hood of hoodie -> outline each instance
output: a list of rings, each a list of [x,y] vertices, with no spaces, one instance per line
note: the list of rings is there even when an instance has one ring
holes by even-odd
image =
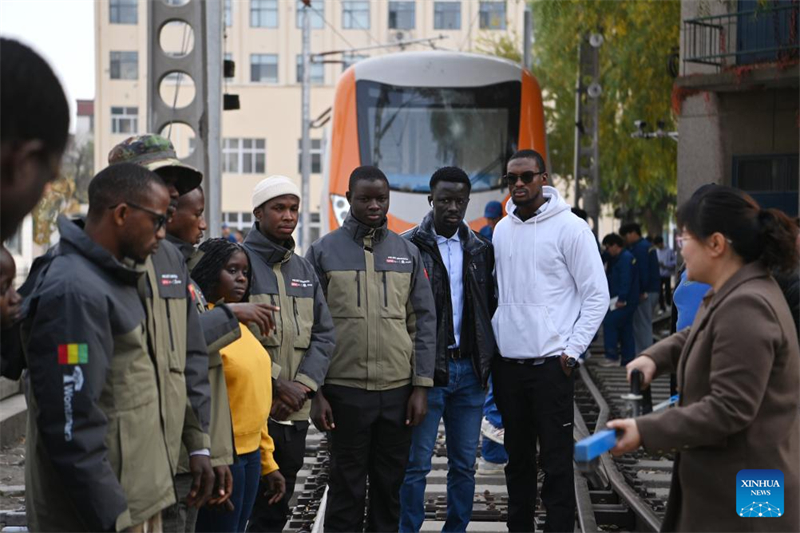
[[[258,226],[258,222],[254,222],[253,227],[246,237],[243,243],[248,250],[259,255],[264,261],[271,265],[276,263],[288,261],[292,257],[295,247],[295,242],[291,237],[283,243],[287,246],[280,245],[272,241],[261,233]]]
[[[548,201],[543,205],[544,209],[541,213],[523,222],[516,214],[517,207],[511,198],[506,202],[506,211],[514,222],[522,224],[532,224],[536,222],[541,222],[571,208],[563,199],[556,188],[549,186],[542,186],[542,194]]]
[[[347,216],[341,228],[352,236],[355,241],[362,245],[365,236],[372,236],[373,245],[380,242],[386,237],[388,230],[388,219],[384,219],[382,225],[376,228],[364,224],[353,216],[352,211],[350,211]]]
[[[132,260],[126,259],[122,262],[116,259],[109,251],[98,244],[87,235],[84,229],[84,219],[71,220],[64,215],[60,215],[57,221],[58,229],[60,234],[63,253],[75,252],[82,255],[126,284],[135,284],[145,270],[143,265],[137,264]]]

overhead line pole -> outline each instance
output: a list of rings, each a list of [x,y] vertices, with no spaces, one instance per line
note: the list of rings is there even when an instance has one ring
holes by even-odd
[[[303,0],[302,65],[303,63],[302,82],[302,126],[301,149],[301,189],[302,193],[301,206],[301,240],[300,244],[304,254],[310,245],[310,183],[311,165],[310,142],[310,68],[311,64],[310,49],[310,0]]]

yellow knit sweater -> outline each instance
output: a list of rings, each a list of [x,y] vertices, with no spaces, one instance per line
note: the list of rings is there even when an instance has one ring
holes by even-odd
[[[271,380],[271,360],[267,352],[247,327],[243,325],[241,329],[242,335],[238,340],[220,350],[228,392],[229,403],[232,417],[236,452],[240,455],[252,452],[260,448],[261,456],[262,476],[279,469],[273,457],[274,443],[268,432],[267,422],[271,408],[272,395]]]

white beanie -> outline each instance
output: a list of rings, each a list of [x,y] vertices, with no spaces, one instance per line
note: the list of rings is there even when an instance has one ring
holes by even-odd
[[[287,177],[279,175],[274,175],[260,181],[255,188],[252,195],[252,204],[254,209],[260,206],[264,203],[276,197],[289,194],[294,195],[301,199],[300,190],[293,180]]]

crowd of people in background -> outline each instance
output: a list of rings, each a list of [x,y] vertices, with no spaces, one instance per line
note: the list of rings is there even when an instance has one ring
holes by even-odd
[[[545,531],[574,531],[576,510],[572,449],[575,376],[602,324],[605,365],[641,370],[647,386],[657,374],[677,373],[680,405],[665,412],[608,424],[621,433],[614,454],[644,449],[677,454],[665,524],[667,530],[748,530],[733,512],[736,488],[717,484],[744,468],[782,470],[786,502],[800,500],[800,369],[795,296],[799,248],[797,223],[775,209],[763,209],[743,192],[716,184],[701,188],[677,211],[678,247],[686,263],[670,296],[676,258],[660,237],[644,238],[639,224],[627,223],[598,242],[589,226],[554,189],[542,154],[522,149],[509,157],[503,179],[510,198],[484,206],[487,226],[476,232],[464,222],[473,183],[460,167],[431,168],[429,210],[416,227],[399,236],[386,226],[392,193],[385,173],[370,165],[353,169],[347,194],[350,211],[341,227],[317,240],[300,256],[294,243],[302,192],[288,176],[265,177],[251,192],[255,222],[246,235],[225,227],[222,238],[205,240],[203,174],[179,160],[169,139],[146,133],[119,142],[90,184],[86,218],[58,218],[59,242],[35,262],[17,294],[13,258],[4,248],[0,257],[2,376],[25,380],[28,405],[25,472],[27,525],[31,531],[282,531],[286,523],[311,424],[329,434],[331,460],[325,531],[420,531],[425,515],[424,491],[440,421],[444,422],[448,462],[446,531],[465,531],[471,519],[480,435],[484,435],[478,473],[504,470],[508,492],[508,530],[533,532],[537,498],[546,507]],[[66,98],[50,67],[24,44],[1,39],[2,240],[8,239],[58,173],[70,123]],[[676,333],[653,345],[653,312],[677,308]],[[800,510],[788,504],[776,528],[800,531]]]

